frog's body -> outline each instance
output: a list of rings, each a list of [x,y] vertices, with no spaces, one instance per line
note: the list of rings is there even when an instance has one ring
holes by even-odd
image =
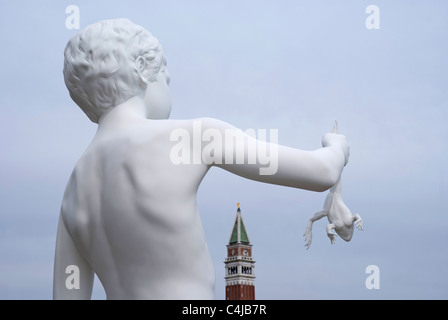
[[[341,191],[341,178],[339,178],[335,185],[330,190],[326,198],[324,205],[323,210],[316,213],[309,221],[304,234],[307,250],[310,246],[312,241],[312,223],[326,216],[328,219],[329,223],[326,228],[327,235],[330,239],[332,244],[336,241],[336,234],[347,242],[350,241],[353,235],[355,223],[359,230],[363,230],[362,226],[363,222],[360,216],[356,214],[354,216],[342,200]],[[336,120],[332,133],[336,134],[338,130],[338,124]],[[336,233],[332,233],[333,229]]]
[[[312,239],[312,223],[326,216],[328,219],[329,223],[326,228],[327,234],[330,239],[332,244],[335,242],[336,234],[339,236],[347,242],[351,240],[354,230],[354,225],[356,225],[359,230],[363,230],[362,225],[363,221],[359,215],[353,215],[350,210],[345,204],[342,199],[341,192],[341,180],[339,179],[337,183],[331,188],[326,198],[324,205],[323,210],[316,213],[309,221],[304,234],[307,250],[310,247]]]

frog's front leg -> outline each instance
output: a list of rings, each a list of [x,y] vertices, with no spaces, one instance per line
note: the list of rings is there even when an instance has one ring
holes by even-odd
[[[305,239],[304,239],[306,243],[305,246],[307,249],[308,250],[311,244],[312,240],[312,224],[316,221],[326,216],[327,215],[327,211],[323,210],[316,213],[315,213],[313,217],[309,219],[307,227],[306,227],[304,235]]]
[[[361,218],[358,214],[355,214],[353,217],[353,222],[359,230],[363,231],[363,220]]]
[[[333,232],[331,232],[335,229],[335,225],[332,223],[330,224],[328,224],[326,228],[327,236],[330,238],[331,244],[334,244],[336,240],[336,234]]]

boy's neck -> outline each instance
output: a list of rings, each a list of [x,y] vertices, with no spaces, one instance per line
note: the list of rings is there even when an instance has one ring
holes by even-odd
[[[98,130],[104,131],[110,128],[114,130],[127,128],[132,125],[137,121],[142,121],[140,120],[146,119],[146,111],[145,106],[142,100],[139,96],[135,96],[127,101],[112,108],[105,113],[100,119],[98,123]]]

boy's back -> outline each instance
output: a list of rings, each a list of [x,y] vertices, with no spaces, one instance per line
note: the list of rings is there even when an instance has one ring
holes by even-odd
[[[209,168],[205,165],[174,165],[170,160],[170,133],[175,129],[187,126],[188,121],[160,121],[142,120],[140,125],[103,139],[100,131],[76,166],[68,184],[62,207],[63,222],[82,254],[105,286],[108,298],[178,298],[187,296],[193,299],[195,293],[213,299],[214,273],[196,203],[196,192],[203,177]]]

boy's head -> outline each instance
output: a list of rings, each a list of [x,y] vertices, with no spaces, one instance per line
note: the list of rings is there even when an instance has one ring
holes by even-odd
[[[137,25],[126,19],[102,20],[83,29],[69,41],[65,49],[64,70],[64,79],[71,97],[80,108],[84,111],[91,121],[98,123],[101,116],[109,109],[128,100],[137,95],[144,93],[149,82],[156,81],[159,71],[164,68],[166,63],[162,48],[157,39],[142,27]]]

